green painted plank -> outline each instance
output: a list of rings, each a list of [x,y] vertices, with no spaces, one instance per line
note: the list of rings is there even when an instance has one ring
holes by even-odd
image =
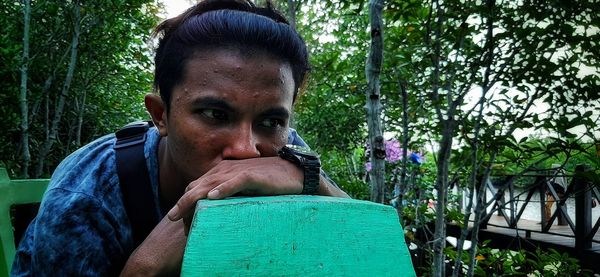
[[[10,218],[10,206],[17,204],[40,203],[49,181],[50,180],[46,179],[12,180],[10,180],[5,168],[0,168],[0,255],[0,277],[8,276],[14,259],[15,251],[15,246],[12,224]]]
[[[314,196],[277,196],[269,197],[231,198],[223,200],[201,200],[197,206],[183,261],[182,276],[370,276],[415,276],[415,274],[396,211],[392,207],[359,200]]]

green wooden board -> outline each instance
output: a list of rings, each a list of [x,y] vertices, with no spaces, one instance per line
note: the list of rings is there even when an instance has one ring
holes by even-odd
[[[223,200],[201,200],[197,206],[183,261],[182,276],[385,276],[415,276],[410,256],[404,240],[403,230],[399,223],[397,213],[392,207],[359,200],[314,196],[277,196],[271,197],[231,198]]]

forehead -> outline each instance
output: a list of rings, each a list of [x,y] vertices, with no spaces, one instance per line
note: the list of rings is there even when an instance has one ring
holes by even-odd
[[[256,50],[246,51],[234,48],[227,48],[198,51],[185,63],[181,83],[177,86],[187,93],[196,92],[219,94],[224,97],[234,92],[238,94],[244,94],[251,93],[264,96],[270,95],[277,98],[293,99],[294,83],[290,64],[264,51]]]
[[[203,50],[197,50],[186,63],[183,72],[184,78],[197,76],[200,72],[213,73],[227,77],[243,77],[238,75],[242,73],[253,73],[258,80],[267,82],[272,81],[272,76],[277,76],[278,79],[282,77],[286,78],[288,73],[292,77],[291,67],[289,63],[263,50],[259,50],[251,48],[244,49],[232,47],[224,47],[226,48]],[[294,83],[290,83],[293,88]],[[243,72],[249,70],[250,68],[250,72]]]

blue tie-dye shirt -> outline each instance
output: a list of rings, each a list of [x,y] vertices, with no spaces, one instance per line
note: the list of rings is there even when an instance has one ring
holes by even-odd
[[[115,276],[119,274],[134,248],[130,223],[124,207],[116,169],[115,153],[113,149],[115,138],[113,134],[98,139],[68,156],[55,170],[43,199],[37,216],[29,226],[18,248],[11,274],[15,276]],[[158,188],[158,162],[157,153],[160,137],[156,128],[149,128],[144,148],[144,153],[149,171],[154,203],[153,212],[160,218],[165,217],[159,205]],[[295,130],[290,129],[288,143],[302,146],[306,146],[305,142],[298,136]]]

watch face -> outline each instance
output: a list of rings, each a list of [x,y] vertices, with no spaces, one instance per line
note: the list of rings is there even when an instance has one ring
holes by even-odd
[[[292,150],[297,154],[304,156],[313,157],[318,157],[319,155],[315,152],[311,150],[307,147],[305,147],[294,145],[289,144],[285,146]]]

